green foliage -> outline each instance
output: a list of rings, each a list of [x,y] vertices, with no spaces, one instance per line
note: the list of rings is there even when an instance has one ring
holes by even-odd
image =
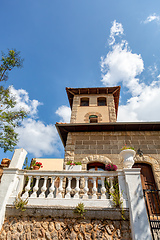
[[[83,203],[79,203],[76,207],[74,211],[74,213],[76,213],[80,215],[80,217],[86,218],[84,216],[85,212],[86,212],[88,211],[84,209],[84,204]]]
[[[112,192],[110,192],[110,187],[111,189],[110,181],[109,183],[106,179],[105,181],[105,185],[107,193],[111,196],[112,196],[112,198],[114,205],[116,208],[120,208],[121,210],[121,215],[123,220],[125,220],[124,216],[123,201],[121,198],[121,193],[120,195],[119,188],[118,179],[115,177],[113,181],[113,185],[114,191]]]
[[[0,69],[0,81],[6,81],[8,78],[8,72],[12,70],[14,67],[21,68],[23,63],[23,59],[21,59],[20,54],[20,52],[18,52],[15,50],[8,50],[8,53],[6,54],[2,52],[1,64]]]
[[[9,151],[7,150],[12,151],[16,145],[18,141],[18,135],[15,131],[15,127],[20,126],[21,121],[27,116],[27,113],[21,109],[22,110],[16,111],[14,108],[16,104],[16,102],[13,96],[11,96],[10,92],[10,88],[6,88],[6,89],[2,86],[0,86],[0,147],[4,149],[4,152]],[[8,50],[7,56],[3,53],[2,52],[2,56],[0,68],[0,82],[5,81],[8,79],[8,72],[12,70],[13,68],[18,67],[22,67],[22,63],[23,61],[20,57],[19,53],[15,50]]]
[[[27,209],[25,207],[28,203],[28,198],[24,200],[21,198],[21,192],[20,194],[19,192],[18,197],[16,197],[16,199],[14,203],[16,209],[21,209],[19,210],[24,211]]]
[[[118,182],[115,186],[114,184],[114,192],[109,194],[113,197],[113,201],[116,208],[121,208],[121,206],[123,202],[121,199],[121,195],[119,191],[119,187]]]
[[[126,146],[122,147],[121,151],[129,149],[134,150],[136,149],[134,147],[130,147],[125,145]]]
[[[72,166],[73,164],[73,166],[76,165],[82,165],[82,163],[80,162],[75,162],[69,161],[65,164],[68,165]]]
[[[28,156],[27,158],[26,156],[25,161],[23,165],[23,168],[27,170],[31,170],[33,169],[29,166],[28,165]]]

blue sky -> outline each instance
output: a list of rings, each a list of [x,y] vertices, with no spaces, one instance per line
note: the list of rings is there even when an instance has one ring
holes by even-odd
[[[136,1],[121,0],[123,1],[93,0],[33,0],[1,0],[0,15],[1,26],[0,49],[5,52],[9,49],[16,49],[21,52],[21,55],[24,59],[24,65],[22,69],[16,69],[11,72],[9,76],[9,81],[5,83],[5,86],[13,85],[12,91],[17,97],[18,106],[23,106],[30,111],[29,118],[25,120],[21,129],[16,130],[20,133],[20,139],[18,147],[22,147],[27,150],[29,159],[33,157],[64,157],[64,152],[63,147],[55,130],[54,125],[57,121],[68,121],[69,111],[69,105],[65,89],[65,87],[89,87],[122,85],[118,121],[159,121],[160,117],[159,109],[160,79],[160,49],[159,45],[160,39],[160,4],[159,0],[153,2],[149,0]],[[1,158],[7,157],[11,158],[12,154],[8,153],[4,154],[1,150]]]

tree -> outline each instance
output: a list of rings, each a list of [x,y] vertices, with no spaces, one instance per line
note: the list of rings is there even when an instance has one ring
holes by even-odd
[[[11,93],[10,91],[10,87],[6,88],[4,88],[1,84],[0,89],[0,147],[3,148],[4,152],[9,151],[7,150],[12,151],[16,145],[18,141],[18,135],[15,130],[16,130],[16,127],[20,125],[22,120],[27,116],[27,113],[22,109],[18,110],[15,110],[16,101],[14,97]],[[8,50],[7,54],[2,53],[1,63],[0,68],[0,82],[5,82],[8,78],[8,74],[12,69],[17,67],[18,68],[22,67],[23,61],[20,56],[20,52],[18,52],[15,50]]]

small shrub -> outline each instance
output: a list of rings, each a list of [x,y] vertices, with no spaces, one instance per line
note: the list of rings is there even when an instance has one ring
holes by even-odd
[[[14,203],[16,209],[21,209],[19,210],[24,211],[27,209],[25,207],[28,203],[28,198],[24,200],[21,198],[21,192],[20,194],[19,192],[18,197],[16,197],[16,199]]]
[[[84,204],[83,203],[79,203],[76,207],[74,211],[74,213],[76,213],[80,215],[80,217],[84,217],[85,219],[84,215],[86,211],[87,212],[88,211],[84,209]]]

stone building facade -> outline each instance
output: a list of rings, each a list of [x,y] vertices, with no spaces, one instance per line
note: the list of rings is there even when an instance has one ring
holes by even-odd
[[[143,153],[143,157],[136,154],[135,161],[137,163],[143,163],[151,166],[157,188],[160,188],[160,125],[158,122],[122,123],[116,122],[117,118],[118,106],[119,101],[120,87],[114,87],[110,88],[68,88],[66,89],[72,111],[71,116],[71,120],[69,124],[56,124],[59,133],[65,148],[65,156],[64,160],[65,164],[70,160],[74,162],[82,162],[82,166],[83,170],[86,170],[89,163],[99,162],[105,164],[109,161],[118,166],[118,169],[123,169],[122,159],[119,154],[123,146],[134,147],[136,151],[139,150]],[[94,122],[90,122],[90,116],[95,118]],[[98,99],[103,101],[99,104]],[[83,105],[83,98],[85,103]]]

